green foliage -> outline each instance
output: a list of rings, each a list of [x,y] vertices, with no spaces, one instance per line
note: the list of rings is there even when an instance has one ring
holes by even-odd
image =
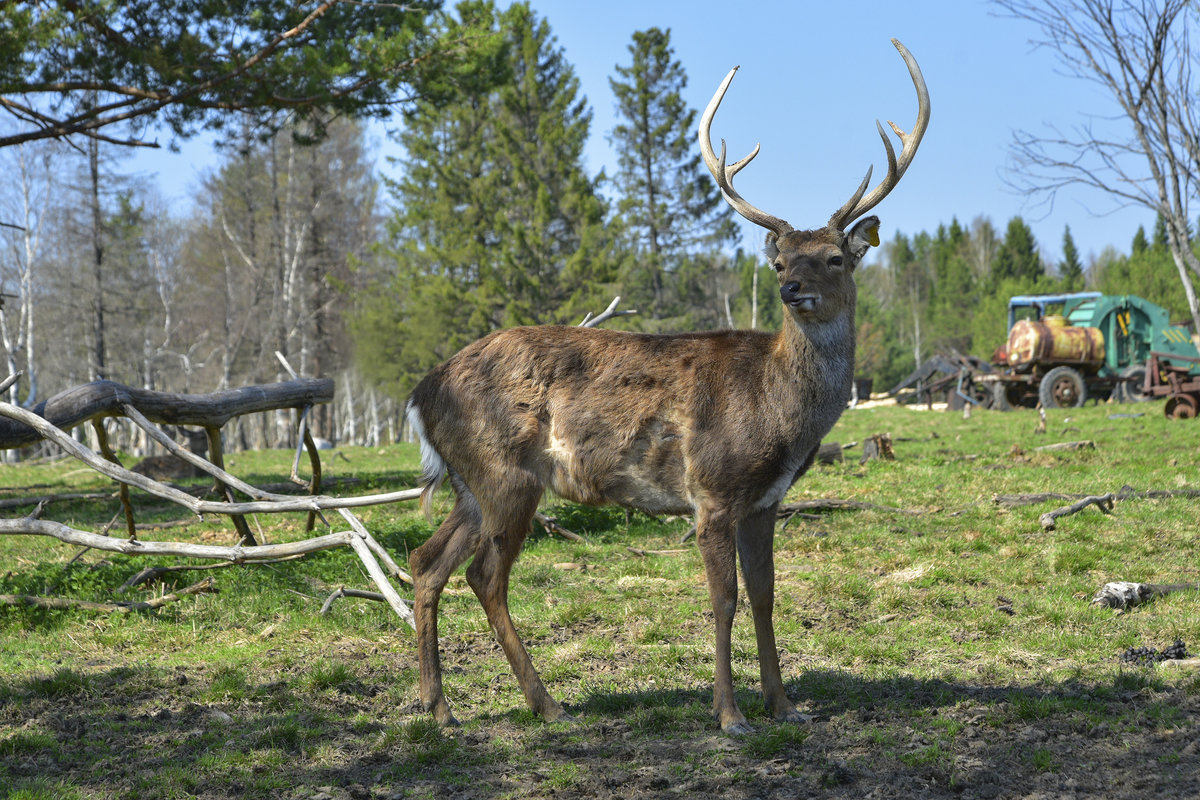
[[[712,288],[712,275],[718,268],[712,252],[737,236],[732,209],[724,202],[695,145],[696,110],[688,108],[682,97],[688,78],[671,45],[670,31],[655,27],[634,33],[629,49],[631,64],[614,66],[618,77],[610,78],[620,121],[612,131],[610,139],[619,156],[615,182],[620,195],[618,206],[621,224],[633,259],[624,272],[631,302],[654,318],[685,317],[677,322],[679,328],[697,327],[695,309],[705,304],[689,290],[698,282]],[[672,292],[673,277],[681,286]]]
[[[1059,266],[1059,278],[1062,283],[1063,290],[1067,292],[1073,292],[1082,290],[1084,285],[1084,273],[1083,266],[1079,259],[1078,249],[1071,234],[1069,224],[1064,229],[1062,248],[1063,252],[1063,259]]]
[[[576,321],[587,310],[598,310],[616,271],[605,223],[606,208],[598,190],[599,179],[588,178],[583,169],[583,154],[592,118],[574,72],[544,21],[525,4],[515,4],[499,15],[490,2],[460,6],[460,13],[472,26],[497,31],[505,43],[507,79],[497,90],[470,95],[448,105],[420,101],[408,115],[400,138],[407,152],[403,176],[389,186],[399,206],[389,225],[390,238],[383,254],[394,269],[358,295],[361,311],[354,328],[360,363],[368,376],[402,396],[423,373],[471,341],[492,330],[513,325]]]
[[[1185,319],[1189,313],[1186,295],[1172,255],[1165,241],[1159,241],[1157,235],[1154,243],[1148,246],[1143,242],[1139,248],[1136,238],[1131,255],[1111,258],[1102,265],[1096,280],[1096,288],[1107,294],[1132,294],[1140,296],[1167,309],[1172,319]]]
[[[992,276],[994,280],[1001,281],[1011,279],[1024,282],[1032,282],[1044,275],[1045,271],[1037,251],[1036,244],[1032,231],[1019,215],[1009,221],[1003,242],[992,266]]]
[[[328,114],[385,117],[398,94],[439,102],[490,81],[497,43],[491,33],[448,18],[435,0],[418,0],[405,4],[334,3],[315,15],[313,5],[277,0],[82,0],[78,2],[19,2],[6,7],[0,21],[0,95],[17,97],[60,122],[68,132],[96,130],[113,122],[133,120],[136,135],[153,119],[183,137],[203,128],[221,130],[237,118],[230,110],[256,115],[261,122],[290,116],[314,121],[316,136]],[[62,133],[40,122],[0,140],[0,145]]]

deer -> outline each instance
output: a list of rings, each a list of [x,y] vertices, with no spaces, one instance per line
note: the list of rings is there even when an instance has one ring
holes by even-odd
[[[422,506],[432,521],[431,495],[448,478],[455,496],[453,508],[431,537],[411,553],[421,706],[443,727],[457,724],[443,690],[438,634],[438,602],[451,573],[470,558],[465,578],[481,604],[531,710],[547,722],[571,719],[562,705],[548,694],[513,623],[508,606],[509,576],[545,490],[582,504],[616,504],[653,514],[692,514],[715,622],[713,713],[723,732],[736,736],[753,731],[735,701],[731,667],[731,631],[737,600],[738,560],[753,618],[764,704],[776,720],[799,724],[806,720],[785,692],[774,631],[774,533],[778,505],[793,483],[809,469],[820,444],[850,399],[855,357],[856,268],[870,247],[879,245],[879,217],[865,215],[895,188],[914,157],[929,121],[929,95],[917,61],[893,38],[918,94],[918,117],[911,134],[888,122],[902,144],[900,157],[877,121],[887,156],[887,175],[868,195],[873,166],[849,200],[818,230],[800,230],[748,203],[733,187],[733,177],[759,154],[759,145],[742,160],[727,165],[724,139],[719,157],[710,142],[713,118],[739,67],[726,74],[701,117],[698,138],[703,158],[727,202],[740,216],[767,230],[765,254],[777,273],[784,320],[778,333],[740,330],[658,334],[551,325],[502,329],[477,340],[428,373],[411,392],[405,415],[420,442]]]

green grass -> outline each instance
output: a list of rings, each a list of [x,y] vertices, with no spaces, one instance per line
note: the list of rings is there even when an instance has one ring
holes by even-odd
[[[813,724],[799,727],[772,722],[759,698],[755,637],[743,597],[733,632],[734,676],[740,705],[757,732],[736,741],[720,735],[711,718],[712,623],[702,566],[693,544],[679,545],[689,520],[655,520],[618,509],[580,507],[547,497],[546,510],[588,541],[572,544],[535,528],[513,573],[511,610],[542,678],[578,722],[545,726],[530,713],[462,571],[452,577],[440,609],[445,691],[463,727],[442,731],[418,708],[414,635],[382,604],[342,598],[325,617],[316,612],[337,585],[372,588],[348,548],[279,564],[176,575],[117,598],[116,587],[155,560],[76,550],[39,537],[0,536],[0,592],[97,601],[143,598],[213,574],[221,593],[189,597],[153,613],[121,615],[0,605],[0,798],[164,798],[200,796],[308,797],[332,786],[363,797],[463,795],[469,797],[733,792],[815,794],[834,786],[865,795],[873,785],[920,786],[954,797],[983,767],[1012,781],[1100,779],[1104,737],[1117,735],[1169,775],[1179,774],[1197,732],[1200,680],[1194,670],[1169,666],[1129,667],[1117,658],[1129,646],[1167,647],[1178,638],[1200,651],[1199,593],[1183,591],[1120,615],[1087,602],[1105,581],[1198,582],[1195,499],[1128,500],[1106,516],[1092,507],[1043,532],[1037,517],[1060,502],[1006,508],[991,500],[998,494],[1200,488],[1200,423],[1162,420],[1158,404],[1048,411],[1048,435],[1035,436],[1032,413],[955,415],[886,407],[848,411],[828,438],[846,443],[887,431],[895,438],[896,461],[858,464],[854,447],[843,464],[813,468],[787,498],[845,498],[896,508],[826,513],[776,529],[776,629],[786,687]],[[360,480],[337,494],[363,493],[412,486],[419,471],[415,446],[348,449],[325,465],[326,477]],[[3,468],[0,498],[106,490],[109,484],[68,461]],[[412,505],[364,509],[363,520],[403,566],[432,529]],[[117,508],[106,498],[52,503],[43,515],[88,531],[105,526]],[[230,455],[231,471],[259,483],[275,482],[290,469],[290,452]],[[231,528],[208,518],[143,537],[231,544]],[[302,515],[255,519],[272,543],[304,536]],[[177,508],[135,493],[139,521],[183,518]],[[1039,454],[1038,445],[1076,439],[1095,440],[1096,450]],[[1144,417],[1108,419],[1112,411],[1146,412]],[[683,551],[639,557],[628,549]]]

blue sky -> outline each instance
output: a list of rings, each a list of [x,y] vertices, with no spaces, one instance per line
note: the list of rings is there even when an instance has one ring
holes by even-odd
[[[1059,260],[1064,226],[1069,224],[1084,259],[1111,244],[1125,253],[1139,224],[1151,229],[1154,215],[1142,208],[1120,209],[1104,194],[1087,188],[1060,192],[1053,208],[1039,207],[1005,186],[1005,170],[1014,129],[1047,133],[1047,124],[1067,129],[1093,115],[1112,115],[1112,101],[1094,84],[1062,75],[1052,51],[1033,49],[1028,41],[1039,33],[1030,23],[999,16],[993,4],[971,0],[823,2],[713,2],[533,0],[533,8],[546,18],[577,73],[595,115],[587,155],[589,172],[615,171],[615,153],[607,138],[616,121],[609,81],[616,64],[628,64],[632,32],[654,26],[670,28],[675,54],[690,78],[684,99],[701,110],[730,66],[742,66],[713,124],[714,143],[727,139],[731,161],[762,143],[761,155],[737,177],[737,188],[750,202],[800,228],[820,227],[850,195],[871,163],[878,179],[887,165],[874,122],[892,120],[908,131],[916,116],[916,98],[904,64],[889,40],[898,37],[919,61],[931,94],[932,117],[928,133],[905,179],[874,212],[882,218],[882,238],[932,230],[956,216],[964,226],[980,213],[989,216],[1002,233],[1010,217],[1020,213],[1030,224],[1046,257]],[[125,166],[159,175],[159,184],[175,206],[186,205],[200,174],[214,162],[204,139],[184,144],[180,154],[138,152]],[[743,246],[760,248],[762,232],[746,223]],[[380,130],[382,151],[395,153]]]

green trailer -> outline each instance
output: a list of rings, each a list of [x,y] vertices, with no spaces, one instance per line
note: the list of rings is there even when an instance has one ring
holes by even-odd
[[[1187,328],[1171,324],[1167,310],[1135,295],[1104,295],[1095,291],[1069,294],[1015,296],[1010,299],[1008,317],[1009,336],[1006,344],[995,353],[996,372],[971,377],[976,385],[975,396],[988,395],[994,408],[1043,406],[1049,408],[1081,406],[1089,397],[1100,400],[1111,397],[1128,403],[1171,394],[1167,387],[1189,385],[1193,379],[1200,380],[1200,355]]]

